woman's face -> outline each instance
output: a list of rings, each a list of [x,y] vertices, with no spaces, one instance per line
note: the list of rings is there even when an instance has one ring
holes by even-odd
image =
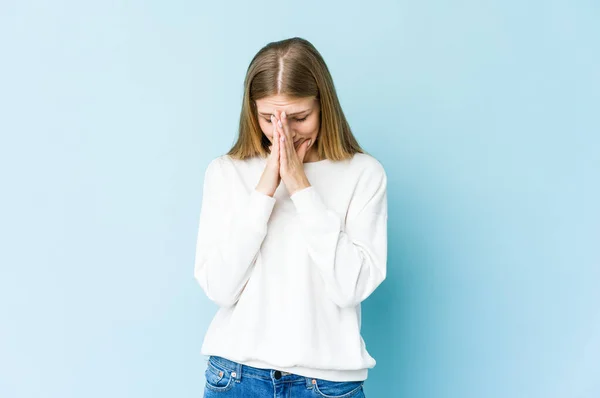
[[[262,132],[268,137],[271,143],[273,143],[273,127],[270,120],[271,114],[279,118],[282,112],[286,112],[290,132],[296,148],[310,138],[314,144],[319,132],[320,120],[320,112],[319,103],[314,97],[298,98],[292,98],[282,95],[276,95],[256,100],[257,115]],[[312,144],[304,159],[309,159],[309,155],[317,147]]]

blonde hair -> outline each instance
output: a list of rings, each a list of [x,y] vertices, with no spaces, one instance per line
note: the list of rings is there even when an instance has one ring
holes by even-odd
[[[338,99],[331,75],[321,55],[309,41],[297,37],[269,43],[258,51],[248,67],[244,83],[244,92],[237,141],[227,154],[236,159],[246,159],[256,156],[267,157],[271,143],[259,126],[255,100],[279,94],[294,98],[314,97],[320,103],[320,129],[315,143],[319,159],[341,160],[350,158],[356,153],[365,153],[356,140],[345,117]]]

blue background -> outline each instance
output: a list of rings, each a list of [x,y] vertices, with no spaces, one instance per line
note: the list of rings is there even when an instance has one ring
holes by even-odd
[[[228,150],[236,135],[245,70],[253,56],[265,43],[298,35],[311,41],[323,55],[332,73],[344,111],[361,145],[384,164],[389,178],[389,277],[363,305],[363,335],[377,363],[365,385],[366,396],[414,398],[600,397],[600,125],[600,8],[596,1],[381,1],[359,2],[28,1],[4,0],[0,5],[0,109],[1,152],[0,397],[200,397],[205,363],[199,353],[204,334],[216,309],[193,279],[193,261],[204,170],[210,160]]]

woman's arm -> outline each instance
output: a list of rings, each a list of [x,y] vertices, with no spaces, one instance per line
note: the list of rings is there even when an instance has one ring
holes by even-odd
[[[267,224],[273,209],[276,199],[255,190],[240,199],[239,195],[243,190],[234,192],[230,189],[235,173],[230,162],[218,157],[210,163],[205,171],[203,194],[196,248],[194,275],[209,299],[221,307],[231,307],[236,303],[251,274],[252,268],[267,232]]]
[[[323,201],[313,186],[298,191],[291,196],[299,215],[304,237],[307,242],[309,255],[316,265],[325,283],[329,297],[340,307],[352,307],[357,305],[368,297],[386,277],[387,249],[387,180],[385,172],[379,162],[376,166],[363,171],[348,209],[345,228],[339,215],[326,207]]]

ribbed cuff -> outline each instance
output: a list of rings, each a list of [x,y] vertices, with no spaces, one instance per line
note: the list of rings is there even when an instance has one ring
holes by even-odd
[[[253,189],[250,195],[247,210],[249,214],[245,214],[260,226],[267,224],[276,202],[275,198]]]

